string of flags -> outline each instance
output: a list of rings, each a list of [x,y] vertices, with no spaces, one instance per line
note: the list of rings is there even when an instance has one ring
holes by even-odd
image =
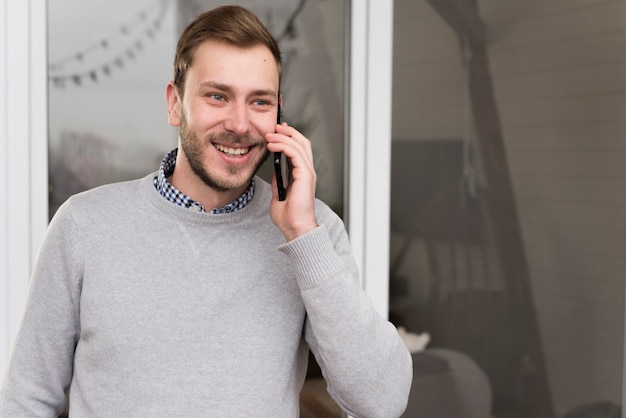
[[[162,24],[163,19],[172,0],[156,0],[121,25],[109,35],[97,41],[85,48],[62,59],[48,65],[48,80],[54,87],[63,88],[69,84],[81,87],[87,81],[96,82],[104,76],[109,76],[113,72],[123,69],[129,62],[134,60],[141,53],[148,42],[154,39]],[[105,56],[97,64],[92,63],[101,55]]]

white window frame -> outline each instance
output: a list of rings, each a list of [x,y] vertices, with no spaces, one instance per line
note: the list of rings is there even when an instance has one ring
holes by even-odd
[[[0,227],[2,239],[0,243],[0,344],[0,376],[3,375],[10,349],[22,314],[30,273],[48,220],[48,168],[47,127],[47,13],[45,0],[0,0],[0,176]]]
[[[350,92],[348,173],[348,208],[347,223],[355,257],[361,273],[363,286],[381,315],[388,317],[389,226],[391,139],[391,112],[393,28],[393,0],[352,0],[350,16]]]

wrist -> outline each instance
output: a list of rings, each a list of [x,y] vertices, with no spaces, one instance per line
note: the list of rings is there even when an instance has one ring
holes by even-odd
[[[308,223],[300,225],[297,225],[286,230],[281,231],[287,242],[291,241],[295,239],[312,231],[318,227],[318,225],[315,221],[311,223]]]

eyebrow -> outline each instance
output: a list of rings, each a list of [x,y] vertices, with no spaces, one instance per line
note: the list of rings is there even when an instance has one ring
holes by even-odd
[[[232,86],[225,84],[211,81],[207,81],[200,84],[200,88],[207,88],[205,87],[215,88],[219,90],[231,93],[233,92]],[[251,92],[250,96],[264,96],[277,97],[278,93],[272,89],[258,89]]]

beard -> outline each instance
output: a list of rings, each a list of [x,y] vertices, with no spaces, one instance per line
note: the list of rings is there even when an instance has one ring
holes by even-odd
[[[265,139],[261,137],[254,137],[250,135],[239,135],[227,132],[221,133],[210,133],[202,140],[189,128],[183,111],[179,131],[181,146],[190,167],[196,176],[211,189],[221,192],[243,188],[250,184],[253,177],[269,156],[269,152],[265,146]],[[223,143],[247,145],[258,147],[260,146],[264,147],[264,151],[256,160],[252,162],[252,170],[249,165],[245,167],[235,166],[226,166],[228,176],[219,177],[211,167],[205,167],[203,154],[208,147],[214,147],[213,141],[217,141]]]

